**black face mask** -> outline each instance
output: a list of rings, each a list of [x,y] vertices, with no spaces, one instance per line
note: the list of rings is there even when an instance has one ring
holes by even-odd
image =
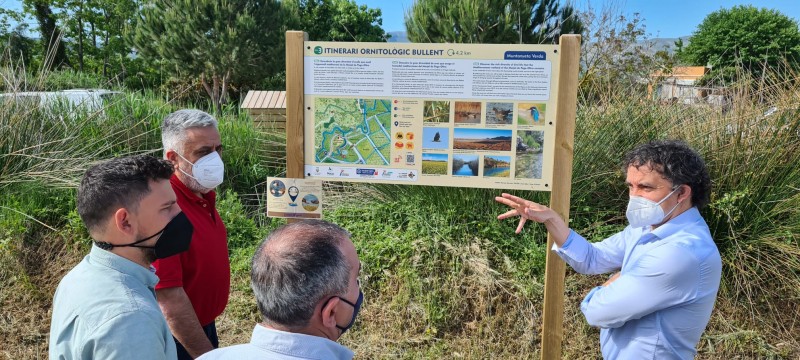
[[[193,230],[193,226],[184,213],[182,212],[176,216],[160,231],[153,235],[129,244],[116,245],[105,242],[94,242],[99,248],[106,250],[110,250],[115,247],[135,247],[154,250],[156,259],[161,259],[175,255],[188,250],[191,242]],[[154,246],[144,246],[138,244],[157,236],[159,236],[158,240]]]
[[[353,326],[358,315],[361,307],[363,303],[364,297],[363,293],[359,287],[359,296],[355,304],[347,300],[340,296],[334,296],[328,299],[323,306],[323,309],[327,303],[334,298],[339,298],[340,300],[354,308],[352,316],[348,324],[344,327],[337,324],[334,325],[341,331],[340,336],[342,335]]]
[[[354,304],[347,300],[341,297],[338,298],[354,308],[354,310],[350,322],[346,326],[342,327],[337,324],[336,323],[336,327],[341,330],[341,334],[343,334],[353,326],[358,315],[364,299],[363,293],[359,288],[359,296],[355,304]]]

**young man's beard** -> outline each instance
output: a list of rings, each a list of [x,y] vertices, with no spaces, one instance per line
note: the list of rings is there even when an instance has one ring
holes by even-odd
[[[143,254],[144,259],[148,264],[152,264],[157,259],[154,248],[140,248]]]

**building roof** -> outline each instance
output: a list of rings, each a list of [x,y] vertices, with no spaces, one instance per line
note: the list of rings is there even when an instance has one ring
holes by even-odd
[[[286,105],[286,91],[248,91],[246,96],[241,105],[241,109],[285,109]]]
[[[671,72],[664,72],[660,70],[654,73],[650,75],[653,77],[667,77],[681,79],[698,79],[706,74],[708,68],[701,66],[685,66],[683,67],[674,67]]]

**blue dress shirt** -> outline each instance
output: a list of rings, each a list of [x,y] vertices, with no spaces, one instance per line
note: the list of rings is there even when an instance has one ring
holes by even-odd
[[[554,245],[552,249],[577,272],[585,274],[600,274],[620,270],[620,278],[605,287],[600,286],[591,290],[580,305],[589,325],[600,327],[601,351],[605,359],[692,359],[696,353],[695,347],[710,318],[718,290],[721,274],[721,258],[706,223],[697,209],[693,207],[652,231],[649,227],[634,228],[630,227],[598,243],[590,243],[572,230],[561,249]]]
[[[351,360],[355,354],[343,345],[325,338],[303,334],[287,332],[267,328],[257,324],[253,331],[250,343],[216,349],[201,356],[198,360],[228,359],[239,360],[254,360],[259,359],[282,360]]]
[[[151,269],[147,269],[127,259],[92,245],[90,253],[62,279],[55,293],[49,341],[49,359],[146,359],[150,360],[177,359],[176,345],[156,300],[154,289],[158,279]]]

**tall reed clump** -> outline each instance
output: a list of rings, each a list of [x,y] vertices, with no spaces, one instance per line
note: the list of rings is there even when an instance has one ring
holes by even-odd
[[[0,350],[0,357],[23,358],[36,358],[47,352],[47,313],[55,286],[62,275],[85,254],[88,236],[75,210],[75,188],[86,169],[97,162],[114,157],[145,153],[161,157],[160,123],[167,114],[178,109],[193,106],[178,104],[149,92],[136,93],[126,92],[119,96],[110,98],[100,110],[89,110],[63,103],[44,108],[31,99],[0,99],[0,290],[0,313],[8,314],[0,323],[0,337],[10,345]],[[268,227],[259,227],[260,201],[266,175],[283,171],[280,156],[270,156],[276,145],[276,138],[255,130],[252,121],[231,105],[216,115],[225,149],[222,156],[226,163],[226,182],[220,187],[218,207],[223,220],[229,225],[229,237],[236,264],[251,256],[244,253],[258,242]],[[46,73],[35,77],[20,72],[22,68],[0,67],[1,79],[12,82],[4,88],[32,89],[48,82]],[[30,311],[31,307],[42,311]]]
[[[796,74],[783,73],[756,79],[745,78],[725,91],[732,105],[724,108],[703,104],[661,104],[649,98],[644,88],[606,92],[590,101],[579,101],[569,226],[596,242],[626,226],[624,214],[628,196],[620,163],[625,153],[636,145],[655,139],[681,139],[700,152],[706,161],[713,181],[711,203],[703,212],[723,257],[724,267],[720,298],[747,309],[738,318],[726,320],[734,328],[764,329],[768,341],[783,342],[797,332],[797,322],[787,321],[800,315],[800,242],[800,148],[798,86]],[[523,235],[512,234],[516,221],[499,222],[494,217],[507,210],[492,201],[503,189],[462,189],[443,187],[374,185],[346,187],[332,194],[345,196],[330,218],[355,232],[366,273],[379,283],[372,294],[400,311],[399,320],[408,329],[418,329],[423,335],[436,328],[439,336],[458,336],[473,326],[492,326],[474,320],[494,316],[537,316],[534,304],[540,304],[541,275],[543,270],[545,228],[529,222]],[[504,342],[530,351],[535,350],[538,336],[526,336],[524,331],[508,331],[522,324],[511,319]],[[492,293],[504,288],[501,302],[481,307],[487,298],[476,297],[474,293]],[[511,192],[538,202],[548,203],[549,193]],[[475,259],[483,259],[484,269],[478,273],[492,276],[478,276],[465,264],[475,264]],[[354,205],[354,194],[367,199],[363,205]],[[778,110],[764,116],[764,112],[774,105]],[[408,309],[417,309],[417,318],[408,314]],[[529,306],[511,306],[510,301]],[[522,338],[533,342],[520,344]]]
[[[710,171],[712,182],[711,204],[702,212],[723,259],[723,276],[719,298],[740,309],[737,320],[742,321],[741,325],[784,336],[797,332],[798,323],[786,320],[800,316],[800,198],[800,104],[798,74],[785,71],[752,78],[741,72],[738,81],[721,91],[729,100],[724,106],[669,104],[658,104],[644,97],[622,92],[621,96],[608,95],[602,105],[582,104],[579,109],[578,128],[576,135],[576,175],[573,187],[573,217],[579,217],[583,207],[622,215],[627,198],[618,165],[623,152],[639,143],[653,139],[670,138],[683,140],[702,154]],[[623,218],[609,218],[612,222],[623,225]]]
[[[800,316],[800,168],[800,87],[797,73],[770,74],[754,80],[742,74],[740,82],[728,88],[733,100],[731,109],[724,114],[713,112],[701,118],[675,117],[679,125],[672,130],[673,136],[685,138],[703,153],[710,168],[714,189],[709,207],[704,213],[723,258],[723,280],[721,296],[732,297],[742,305],[756,327],[797,333],[797,324],[780,320]]]

